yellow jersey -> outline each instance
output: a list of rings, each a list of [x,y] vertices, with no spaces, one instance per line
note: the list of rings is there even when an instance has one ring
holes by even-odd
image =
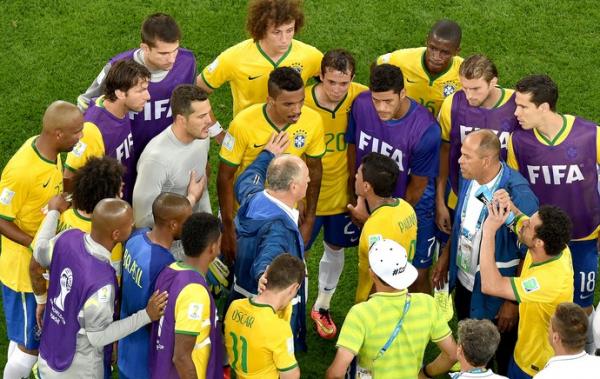
[[[87,233],[91,233],[91,219],[83,215],[75,209],[70,208],[63,212],[60,216],[57,227],[57,234],[66,230],[75,228]],[[117,278],[120,284],[122,259],[123,253],[123,244],[117,243],[111,252],[111,266],[115,269]],[[38,236],[37,232],[31,245],[34,246]]]
[[[405,248],[410,262],[415,255],[417,232],[417,219],[416,214],[412,206],[407,202],[401,199],[395,199],[393,203],[383,205],[373,210],[364,225],[361,232],[358,248],[358,282],[355,299],[356,303],[366,301],[369,296],[373,284],[369,274],[369,265],[368,256],[370,247],[379,240],[384,239],[390,239],[395,241]]]
[[[50,161],[42,157],[35,146],[36,137],[32,137],[24,143],[8,162],[3,171],[0,180],[0,217],[13,223],[25,233],[33,237],[36,233],[45,216],[42,210],[47,204],[50,198],[62,192],[63,187],[62,164],[59,155],[56,161]],[[32,256],[30,248],[19,244],[2,235],[1,240],[0,269],[0,281],[15,292],[32,292],[29,270],[29,263]]]
[[[221,86],[226,82],[230,83],[233,100],[233,113],[234,117],[242,110],[251,105],[265,102],[268,95],[267,83],[270,72],[279,67],[292,67],[300,73],[305,83],[308,79],[319,75],[321,62],[323,55],[317,48],[293,39],[289,49],[276,63],[263,51],[258,42],[248,39],[229,48],[220,54],[213,62],[203,69],[201,76],[204,81],[210,88],[215,89]]]
[[[553,350],[548,340],[548,330],[550,319],[558,305],[563,302],[572,302],[574,293],[572,260],[570,251],[568,247],[558,255],[542,263],[533,263],[531,253],[527,251],[520,277],[510,278],[515,297],[519,303],[519,310],[518,339],[515,347],[514,356],[515,361],[521,370],[532,376],[545,367],[548,360],[554,355]],[[519,219],[516,230],[518,230],[526,216]]]
[[[90,157],[103,157],[105,154],[105,150],[104,139],[98,127],[94,123],[88,122],[84,122],[84,125],[82,133],[82,137],[72,151],[67,154],[65,166],[72,171],[75,171],[84,166],[87,161]]]
[[[454,56],[447,70],[433,76],[427,69],[425,63],[425,57],[426,47],[401,49],[378,57],[377,64],[382,64],[386,63],[394,65],[400,68],[403,74],[406,95],[418,101],[436,116],[437,116],[444,99],[462,87],[459,80],[459,68],[463,61],[462,57]]]
[[[210,332],[212,324],[210,317],[210,296],[205,287],[197,283],[190,283],[183,288],[176,299],[172,299],[169,301],[175,301],[174,315],[175,321],[174,329],[176,334],[182,334],[196,336],[196,342],[192,352],[192,360],[196,369],[197,378],[205,378],[211,350]],[[168,266],[172,269],[178,271],[185,270],[189,270],[188,266],[184,266],[181,262],[176,262]]]
[[[319,113],[323,122],[326,150],[322,160],[323,172],[316,214],[318,216],[334,215],[348,212],[346,207],[349,202],[347,186],[348,176],[345,135],[348,124],[348,114],[355,98],[368,88],[361,84],[352,82],[346,95],[333,111],[322,107],[318,102],[315,91],[318,84],[312,85],[306,88],[305,105]]]
[[[274,309],[270,305],[256,303],[251,299],[241,299],[233,302],[227,312],[225,319],[225,343],[231,366],[239,379],[263,378],[268,379],[279,379],[279,372],[291,370],[298,366],[294,353],[294,346],[292,330],[288,321],[278,316]]]
[[[220,160],[231,166],[238,167],[236,177],[250,165],[264,148],[274,132],[279,133],[280,131],[272,122],[266,112],[266,104],[255,104],[241,112],[233,119],[225,136],[219,154]],[[303,105],[299,119],[296,123],[287,125],[280,130],[288,134],[290,142],[286,152],[300,157],[304,155],[317,158],[325,155],[325,148],[323,126],[321,118],[318,113]]]

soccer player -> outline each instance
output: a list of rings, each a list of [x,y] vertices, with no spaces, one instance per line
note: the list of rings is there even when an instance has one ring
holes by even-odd
[[[562,303],[558,305],[554,314],[550,319],[548,339],[553,349],[555,354],[548,362],[542,371],[535,376],[536,379],[555,379],[572,377],[573,378],[585,378],[596,375],[600,372],[600,357],[589,355],[584,349],[586,344],[588,324],[587,314],[579,305],[572,303]]]
[[[135,171],[133,154],[134,146],[132,139],[131,124],[128,112],[140,112],[150,98],[148,90],[150,73],[146,67],[133,60],[129,59],[116,62],[110,69],[104,81],[103,94],[91,103],[84,115],[84,125],[83,136],[74,149],[67,155],[64,176],[66,183],[66,187],[70,187],[69,182],[75,171],[83,166],[90,157],[107,155],[117,159],[125,168],[123,198],[130,202],[135,178]],[[69,193],[71,188],[65,188]]]
[[[449,233],[451,226],[450,213],[446,204],[453,210],[456,205],[456,197],[458,193],[459,169],[458,160],[461,154],[461,147],[466,135],[475,130],[482,129],[489,129],[498,135],[501,145],[501,158],[505,161],[509,134],[518,127],[518,122],[514,114],[515,109],[514,90],[498,86],[498,72],[494,63],[483,55],[473,55],[466,59],[460,67],[460,81],[462,85],[462,89],[451,95],[444,100],[439,115],[439,122],[442,129],[442,142],[440,152],[440,171],[437,181],[436,204],[436,222],[441,231]],[[450,183],[449,196],[447,189],[448,178]]]
[[[434,299],[429,294],[409,293],[408,288],[417,278],[417,270],[409,262],[406,250],[393,240],[381,239],[372,245],[368,254],[368,272],[375,286],[375,292],[367,301],[353,306],[346,317],[337,342],[337,353],[326,374],[327,379],[343,379],[347,369],[353,359],[358,357],[357,377],[392,378],[431,378],[430,374],[438,375],[447,372],[456,361],[456,345],[447,322],[440,315]],[[426,365],[420,366],[427,346],[430,341],[434,342],[442,351],[434,361]]]
[[[369,250],[374,243],[382,238],[390,239],[400,244],[408,253],[408,258],[412,259],[415,253],[417,234],[417,217],[414,210],[410,204],[402,199],[393,197],[396,183],[400,173],[397,164],[389,157],[376,153],[371,153],[364,156],[356,173],[355,190],[357,196],[365,201],[371,211],[361,231],[358,251],[359,255],[358,262],[358,282],[355,299],[356,303],[365,301],[372,292],[373,282],[369,275]]]
[[[102,200],[106,198],[115,198],[120,196],[122,184],[123,166],[115,158],[105,157],[90,157],[86,164],[77,171],[73,179],[72,206],[61,212],[54,235],[69,229],[77,229],[87,233],[91,232],[91,219],[94,208]],[[36,314],[37,323],[41,329],[42,317],[45,307],[47,296],[47,282],[43,275],[44,271],[37,261],[33,259],[30,262],[30,274],[33,291],[38,304]],[[121,276],[121,265],[123,253],[122,243],[117,243],[111,251],[111,263],[119,281]],[[31,245],[34,246],[38,238],[37,234]]]
[[[222,250],[226,258],[232,263],[235,256],[235,228],[233,224],[234,208],[233,188],[235,177],[245,170],[255,159],[270,139],[274,131],[287,133],[290,141],[286,153],[304,157],[310,174],[310,181],[306,195],[306,204],[302,215],[300,229],[304,241],[309,241],[314,221],[322,174],[321,158],[325,153],[324,133],[322,120],[318,113],[304,105],[305,94],[303,80],[296,70],[289,67],[281,67],[272,71],[269,75],[267,103],[253,105],[237,115],[233,120],[223,141],[219,155],[221,161],[219,166],[217,186],[221,216],[224,228]]]
[[[293,334],[288,321],[282,318],[278,314],[291,307],[291,300],[296,297],[298,291],[305,279],[305,265],[302,260],[289,254],[281,254],[272,261],[266,272],[267,281],[265,290],[253,298],[235,300],[230,306],[225,317],[225,342],[231,367],[235,370],[236,376],[241,379],[259,378],[270,379],[287,379],[300,378],[300,370],[294,354]]]
[[[542,204],[550,204],[558,206],[568,214],[573,223],[573,231],[569,245],[573,261],[575,294],[573,301],[583,307],[589,316],[591,326],[593,318],[593,301],[598,265],[598,252],[597,245],[600,228],[600,196],[598,190],[599,183],[597,165],[600,161],[600,134],[597,124],[575,116],[561,114],[556,111],[556,104],[558,97],[558,88],[551,78],[545,75],[533,75],[521,79],[516,86],[516,116],[522,129],[515,130],[511,136],[508,147],[508,164],[519,172],[529,181],[534,192]],[[594,352],[593,339],[590,326],[587,349],[590,354]]]
[[[310,240],[306,246],[309,250],[321,229],[324,228],[324,251],[319,266],[319,289],[318,296],[311,312],[318,334],[324,338],[334,338],[337,328],[329,313],[330,303],[344,266],[344,248],[357,245],[360,232],[351,220],[346,207],[353,195],[349,193],[347,185],[348,175],[345,135],[348,123],[348,115],[352,103],[358,94],[367,90],[366,86],[353,82],[356,67],[354,57],[346,50],[336,49],[326,53],[321,63],[320,83],[305,88],[305,105],[319,113],[322,119],[325,133],[326,150],[322,160],[323,172],[316,213],[316,219]]]
[[[223,358],[221,333],[217,325],[216,308],[205,278],[210,264],[219,254],[221,234],[219,220],[213,215],[206,213],[194,213],[184,223],[181,236],[185,254],[184,260],[173,263],[165,268],[156,279],[155,288],[168,291],[170,299],[161,321],[153,323],[150,336],[150,353],[148,358],[150,378],[168,379],[173,378],[223,378]]]
[[[480,254],[480,271],[482,293],[517,301],[519,305],[518,337],[507,376],[514,379],[530,378],[543,368],[553,353],[548,338],[548,329],[551,317],[559,303],[570,301],[573,297],[573,271],[568,243],[571,235],[571,222],[566,213],[554,206],[543,205],[531,218],[524,215],[511,203],[509,194],[502,189],[494,193],[493,201],[487,206],[488,216],[484,222]],[[518,233],[519,239],[528,249],[520,275],[516,277],[506,277],[501,275],[494,259],[496,231],[504,224],[511,210],[516,216],[514,230]]]
[[[180,85],[174,90],[170,100],[173,113],[173,124],[158,135],[148,144],[138,163],[138,173],[134,189],[133,204],[136,227],[151,227],[153,223],[153,216],[151,210],[151,206],[158,195],[162,192],[173,192],[187,197],[195,212],[199,211],[211,213],[211,209],[207,181],[207,174],[210,170],[208,159],[210,140],[208,136],[208,129],[212,123],[210,117],[211,106],[206,93],[195,85]]]
[[[193,84],[196,76],[196,62],[193,52],[180,47],[181,31],[175,20],[169,15],[162,13],[156,13],[147,17],[144,21],[141,28],[141,40],[140,47],[119,54],[111,58],[85,93],[78,97],[78,105],[81,110],[86,110],[92,100],[99,96],[110,68],[118,61],[126,59],[132,59],[148,68],[151,74],[148,90],[150,94],[150,100],[143,106],[143,111],[135,113],[131,122],[132,136],[135,145],[134,160],[134,165],[148,142],[171,124],[172,120],[169,99],[174,88],[180,84]],[[220,133],[221,129],[219,125],[214,135]]]
[[[4,378],[18,378],[27,377],[36,361],[39,342],[39,335],[36,326],[36,303],[29,275],[29,268],[31,253],[29,247],[38,228],[44,217],[42,210],[52,196],[62,192],[62,165],[59,153],[70,151],[82,136],[83,116],[75,105],[61,101],[56,101],[49,106],[44,113],[40,135],[29,138],[12,157],[4,168],[0,180],[0,232],[1,236],[0,277],[2,284],[2,301],[6,322],[7,337],[10,341],[8,351],[8,360],[4,370]]]
[[[236,258],[233,291],[231,291],[229,303],[237,299],[254,297],[258,290],[259,281],[274,258],[283,253],[288,253],[304,260],[304,243],[298,227],[299,211],[294,207],[305,197],[310,180],[308,167],[302,159],[294,155],[282,154],[291,142],[285,132],[272,135],[257,158],[237,179],[235,187],[236,198],[241,205],[235,220],[238,238],[239,253]],[[293,301],[293,308],[290,321],[294,337],[295,350],[306,351],[306,312],[306,292],[305,283],[302,284],[297,297]]]
[[[427,37],[425,47],[402,49],[380,56],[377,60],[377,64],[389,63],[400,68],[404,76],[404,83],[407,96],[418,101],[430,111],[436,117],[445,98],[461,88],[458,75],[460,65],[463,60],[459,56],[462,33],[460,26],[456,22],[449,20],[439,20],[432,27]]]
[[[263,103],[268,96],[267,85],[270,71],[279,67],[292,67],[301,75],[303,82],[318,75],[323,54],[317,49],[302,42],[293,39],[295,33],[300,31],[304,23],[304,16],[300,0],[253,0],[249,4],[246,28],[251,38],[231,47],[223,52],[209,65],[205,67],[197,79],[197,84],[209,93],[226,83],[230,83],[233,100],[233,114],[234,118],[242,110],[254,104]]]
[[[118,290],[115,272],[110,263],[110,252],[117,243],[123,243],[130,235],[133,225],[133,213],[128,203],[119,199],[105,199],[100,201],[94,209],[92,217],[92,229],[89,234],[77,229],[69,229],[54,237],[59,215],[59,209],[64,209],[66,203],[59,194],[48,203],[49,211],[41,227],[38,240],[34,248],[34,257],[42,266],[50,269],[48,295],[49,303],[45,310],[43,329],[40,346],[39,373],[42,378],[102,378],[104,373],[104,347],[160,317],[167,302],[167,293],[154,293],[145,308],[125,319],[114,321],[113,317]]]
[[[181,238],[182,225],[192,213],[192,208],[187,198],[179,194],[164,192],[157,197],[152,205],[152,212],[154,219],[154,226],[151,230],[147,228],[138,229],[129,239],[125,247],[120,315],[121,320],[144,308],[154,288],[155,281],[162,269],[175,261],[174,257],[169,250],[174,240]],[[119,341],[118,356],[119,378],[147,378],[151,376],[148,370],[148,352],[150,340],[150,328],[142,328]]]
[[[371,152],[377,152],[392,158],[401,170],[393,193],[394,197],[403,198],[415,208],[418,222],[418,233],[416,251],[408,254],[419,273],[419,277],[412,286],[414,291],[427,293],[431,292],[428,274],[428,270],[432,263],[435,240],[435,222],[434,217],[435,199],[433,182],[438,173],[439,163],[440,129],[433,115],[415,101],[406,96],[402,73],[398,67],[388,64],[383,64],[371,68],[370,91],[360,94],[353,103],[348,130],[345,137],[348,144],[348,162],[350,173],[356,173],[355,167],[360,164],[362,157]]]

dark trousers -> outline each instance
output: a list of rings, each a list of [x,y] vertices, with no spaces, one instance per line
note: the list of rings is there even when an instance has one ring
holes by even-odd
[[[495,360],[496,366],[495,373],[506,376],[507,374],[510,361],[513,355],[517,337],[517,327],[516,324],[512,331],[500,333],[501,339],[494,358],[488,363],[488,368],[493,368],[493,364]],[[457,319],[459,320],[470,318],[471,310],[471,301],[472,293],[457,280],[456,283],[454,303],[455,303]],[[491,321],[497,324],[497,320],[493,319]]]

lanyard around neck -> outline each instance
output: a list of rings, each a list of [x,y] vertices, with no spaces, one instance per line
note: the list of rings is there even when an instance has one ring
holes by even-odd
[[[392,333],[383,347],[379,351],[375,359],[376,360],[382,357],[389,348],[401,330],[404,319],[409,309],[411,300],[410,294],[407,294],[406,300],[404,306],[402,315],[395,327]]]

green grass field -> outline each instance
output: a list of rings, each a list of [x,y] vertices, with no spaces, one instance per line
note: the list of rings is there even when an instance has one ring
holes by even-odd
[[[596,1],[515,1],[455,1],[375,0],[371,1],[347,0],[306,0],[306,26],[297,38],[324,50],[343,47],[354,53],[358,63],[356,80],[367,84],[369,64],[379,55],[403,47],[423,46],[429,27],[439,18],[449,18],[458,21],[463,29],[462,56],[483,52],[495,61],[500,73],[500,84],[510,88],[522,76],[533,73],[548,73],[558,82],[560,90],[559,110],[600,122],[600,70],[594,69],[600,49],[597,21],[600,17]],[[2,92],[0,99],[0,163],[2,167],[26,138],[38,132],[42,115],[47,105],[58,98],[74,102],[77,96],[86,89],[109,58],[117,53],[139,45],[139,29],[144,16],[159,11],[169,13],[177,19],[183,31],[182,45],[195,53],[200,69],[211,62],[222,50],[246,38],[244,27],[247,1],[235,0],[164,1],[156,0],[113,2],[105,1],[77,1],[1,0],[0,5],[0,88]],[[311,378],[322,377],[335,352],[334,341],[320,340],[313,331],[309,331],[309,353],[298,355],[303,377]],[[353,300],[356,280],[356,250],[348,250],[346,261],[346,270],[333,301],[333,316],[339,327]],[[231,119],[231,95],[226,87],[211,96],[214,112],[225,127]],[[318,264],[323,247],[318,241],[308,259],[311,303],[316,295]],[[214,145],[210,153],[213,166],[211,189],[213,209],[217,209],[215,185],[218,150]],[[3,322],[0,328],[0,368],[5,365],[7,344]],[[430,360],[435,353],[431,349],[427,355]]]

